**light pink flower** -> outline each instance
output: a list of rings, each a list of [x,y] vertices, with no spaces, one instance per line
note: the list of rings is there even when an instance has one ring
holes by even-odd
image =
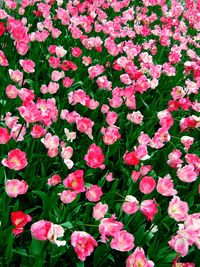
[[[118,232],[114,235],[114,236],[110,244],[110,246],[111,248],[122,252],[129,251],[135,246],[134,241],[134,236],[126,231],[127,230],[123,230]]]
[[[168,213],[170,217],[174,219],[178,222],[180,221],[184,221],[187,218],[188,214],[189,206],[188,208],[188,203],[180,200],[181,199],[177,196],[174,196],[172,200],[170,202],[168,208]]]
[[[189,136],[185,136],[181,137],[181,142],[184,146],[184,150],[186,150],[186,151],[190,149],[190,147],[194,142],[194,138]]]
[[[61,58],[65,56],[67,52],[62,46],[57,46],[55,50],[55,52],[57,56],[57,57]]]
[[[172,180],[170,175],[168,173],[164,178],[159,177],[156,189],[157,189],[158,193],[159,193],[164,196],[172,196],[177,194],[178,193],[174,188],[173,180]]]
[[[103,219],[108,210],[108,206],[107,204],[103,204],[100,202],[99,202],[93,207],[93,211],[92,215],[95,220],[99,220]]]
[[[108,111],[106,115],[106,122],[109,123],[107,124],[111,126],[111,125],[115,124],[118,118],[118,116],[116,112],[112,111]]]
[[[89,201],[94,202],[96,202],[100,200],[100,198],[103,194],[101,187],[97,185],[91,185],[89,189],[86,192],[86,197]]]
[[[107,239],[107,237],[112,236],[113,238],[115,234],[120,231],[123,227],[123,223],[115,220],[116,218],[113,214],[111,218],[105,218],[100,221],[99,227],[99,231],[101,235],[101,239],[103,243],[105,243]]]
[[[136,111],[138,112],[133,112],[127,115],[127,119],[132,122],[132,123],[141,125],[142,124],[143,116],[140,111]]]
[[[35,71],[35,63],[31,60],[20,60],[19,62],[23,69],[26,73],[34,73]]]
[[[127,258],[126,263],[126,267],[135,267],[139,266],[144,267],[154,267],[154,263],[146,258],[144,250],[140,247],[137,247],[134,252],[135,253],[133,253]]]
[[[14,149],[16,150],[11,150],[8,154],[8,159],[4,158],[1,163],[5,166],[9,168],[17,171],[21,170],[27,166],[28,162],[26,157],[26,153],[21,151],[20,149]]]
[[[109,183],[110,182],[114,180],[112,172],[110,172],[106,175],[106,179]]]
[[[6,95],[9,97],[7,98],[14,99],[18,96],[18,89],[15,87],[17,86],[9,85],[6,87]]]
[[[126,213],[130,215],[131,214],[133,214],[139,210],[139,204],[138,200],[134,197],[130,195],[127,195],[125,199],[125,201],[122,206],[122,210]]]
[[[13,198],[19,196],[17,195],[22,195],[26,193],[28,189],[28,184],[23,180],[21,181],[17,179],[12,179],[14,180],[7,180],[6,183],[5,187],[6,187],[5,189],[8,196]]]
[[[18,83],[20,87],[22,85],[23,77],[23,73],[18,70],[15,70],[9,69],[9,73],[10,77],[13,81]]]
[[[55,224],[51,223],[51,227],[48,232],[47,237],[50,242],[57,245],[58,247],[63,246],[67,245],[65,240],[58,240],[58,238],[60,238],[64,236],[64,230],[62,226]]]
[[[181,181],[189,183],[193,182],[197,179],[198,175],[195,171],[193,165],[185,165],[185,166],[177,170],[177,175]]]
[[[85,261],[87,256],[90,256],[93,251],[94,251],[94,247],[97,247],[98,245],[95,239],[89,234],[85,232],[81,231],[76,231],[72,233],[71,238],[71,245],[73,246],[76,253],[78,257],[81,261]]]
[[[68,204],[72,202],[76,199],[78,192],[76,191],[64,190],[63,192],[59,194],[61,200],[64,204]]]

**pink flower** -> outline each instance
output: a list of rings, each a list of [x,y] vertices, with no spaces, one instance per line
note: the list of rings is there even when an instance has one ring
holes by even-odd
[[[22,195],[26,193],[28,189],[28,184],[23,180],[21,181],[17,179],[12,179],[14,180],[7,180],[6,182],[6,186],[5,184],[6,188],[5,189],[8,196],[14,198],[18,196],[18,195]]]
[[[84,192],[85,190],[84,181],[83,174],[84,176],[84,171],[82,170],[77,170],[74,172],[69,174],[63,182],[64,186],[71,189],[72,190],[78,193],[80,192]]]
[[[94,251],[94,247],[97,247],[98,245],[95,239],[89,234],[85,232],[81,231],[76,231],[72,233],[71,238],[71,245],[73,246],[76,253],[78,257],[81,261],[85,261],[87,256],[90,256],[93,251]]]
[[[138,200],[134,197],[130,195],[127,195],[125,199],[125,201],[122,206],[122,209],[125,213],[131,215],[129,214],[133,214],[139,210],[139,204]]]
[[[59,71],[54,70],[51,75],[51,77],[52,81],[56,81],[56,82],[63,78],[65,75],[63,71],[59,72]]]
[[[93,139],[92,132],[92,127],[94,124],[94,123],[91,119],[82,117],[83,118],[78,118],[76,122],[77,126],[77,129],[81,132],[86,134],[90,137],[89,138]]]
[[[103,155],[101,147],[97,146],[96,144],[92,144],[89,148],[87,153],[84,157],[84,161],[85,160],[87,165],[92,168],[99,168],[104,169],[105,167],[104,163],[103,165],[104,159],[104,155]]]
[[[127,119],[132,122],[132,123],[141,125],[142,124],[143,116],[140,111],[136,111],[138,112],[132,112],[132,113],[127,115]]]
[[[94,202],[96,202],[100,200],[100,198],[103,194],[101,187],[97,185],[91,185],[89,189],[86,192],[86,197],[89,201]]]
[[[65,189],[62,193],[58,194],[60,196],[60,200],[65,204],[68,204],[72,202],[76,199],[78,192],[74,191],[66,190]]]
[[[159,177],[156,189],[157,189],[158,193],[159,193],[164,196],[172,196],[177,194],[178,193],[174,188],[173,180],[172,180],[170,175],[168,174],[163,178],[161,178]]]
[[[121,136],[119,132],[119,127],[118,127],[114,125],[110,125],[112,126],[108,126],[108,128],[106,128],[102,127],[101,132],[103,135],[103,140],[106,145],[110,145],[114,144],[117,140],[121,138]]]
[[[168,208],[168,213],[170,217],[174,219],[178,222],[180,221],[184,221],[187,218],[188,214],[188,208],[189,210],[188,204],[187,202],[181,201],[179,197],[178,196],[174,196],[172,200],[170,202]]]
[[[32,224],[30,229],[32,237],[35,239],[43,241],[46,240],[48,240],[48,233],[51,228],[52,223],[49,221],[41,220]]]
[[[118,118],[118,116],[116,112],[112,111],[108,111],[106,115],[106,122],[109,123],[107,124],[111,126],[111,125],[115,124]]]
[[[107,204],[103,204],[100,202],[99,202],[93,207],[93,211],[92,215],[95,220],[99,220],[103,219],[108,210],[108,206]]]
[[[0,127],[0,144],[6,144],[8,141],[9,143],[9,141],[11,137],[7,129],[2,127]]]
[[[50,186],[54,186],[60,183],[61,181],[61,177],[57,174],[54,175],[50,178],[48,180],[48,185]]]
[[[112,240],[110,244],[111,248],[122,252],[129,251],[135,246],[134,242],[134,238],[132,234],[128,233],[126,230],[122,230],[122,231],[117,232]]]
[[[181,181],[189,183],[193,182],[197,179],[198,175],[195,171],[193,165],[187,165],[183,167],[179,169],[178,168],[177,175]]]
[[[63,246],[67,245],[65,240],[62,241],[57,239],[63,237],[64,235],[64,230],[62,226],[55,224],[51,223],[51,227],[48,232],[47,237],[50,242],[57,245],[58,247]]]
[[[42,127],[42,126],[38,124],[34,124],[34,125],[30,133],[33,138],[40,138],[45,135],[47,130]]]
[[[127,258],[126,263],[126,267],[135,267],[139,266],[144,267],[142,266],[147,267],[154,267],[154,263],[146,258],[144,250],[140,247],[137,247],[134,252],[135,253],[133,253]]]
[[[15,70],[9,69],[9,73],[10,77],[13,81],[18,83],[20,87],[22,85],[23,77],[23,73],[18,70]]]
[[[155,215],[156,215],[158,211],[157,206],[159,205],[155,203],[154,199],[149,199],[151,200],[145,200],[141,203],[140,207],[140,211],[144,214],[148,221],[152,221],[153,220]]]
[[[73,79],[69,78],[70,77],[65,77],[62,82],[64,87],[69,88],[73,83],[74,82]]]
[[[90,65],[92,62],[92,61],[91,57],[89,57],[83,56],[82,61],[82,63],[86,66]]]
[[[131,176],[132,180],[135,182],[137,182],[141,175],[140,172],[133,170]]]
[[[0,65],[3,66],[8,66],[8,60],[7,60],[5,55],[1,49],[0,51]]]
[[[181,137],[181,142],[184,146],[184,150],[186,150],[186,151],[190,149],[190,147],[194,142],[194,138],[189,136],[185,136]]]
[[[57,57],[61,58],[65,56],[67,52],[62,46],[57,46],[55,50],[55,52],[57,56]]]
[[[26,73],[34,73],[35,71],[34,67],[35,69],[35,63],[31,60],[20,60],[19,62],[23,69]]]
[[[14,99],[18,96],[18,89],[14,86],[12,85],[8,85],[6,88],[6,95],[9,97],[7,98]]]
[[[15,234],[13,235],[16,236],[21,233],[23,232],[24,228],[25,225],[32,220],[32,217],[29,215],[28,215],[21,211],[14,211],[16,212],[11,212],[11,220],[12,224],[16,227],[11,231]]]
[[[11,150],[8,154],[8,159],[4,158],[1,163],[5,166],[9,168],[17,171],[21,170],[27,166],[28,162],[26,157],[26,153],[21,151],[20,149],[14,149],[16,150]]]
[[[75,58],[79,57],[82,53],[82,51],[79,47],[76,47],[72,48],[72,54]]]
[[[109,183],[110,182],[114,180],[112,172],[110,172],[106,175],[106,179]]]
[[[74,165],[73,161],[70,159],[73,155],[73,148],[69,146],[65,147],[66,146],[62,147],[61,157],[64,159],[64,163],[67,165],[68,169],[71,169]]]
[[[53,149],[58,148],[59,144],[59,137],[57,135],[53,135],[53,137],[51,133],[47,133],[45,137],[46,138],[42,138],[41,141],[45,146],[48,149]]]
[[[101,65],[97,64],[97,65],[89,67],[88,70],[89,75],[90,79],[92,79],[96,77],[104,72],[104,67]]]
[[[103,104],[101,108],[101,113],[105,114],[109,111],[110,107],[108,105],[104,104]]]
[[[139,188],[142,193],[146,194],[150,194],[154,189],[156,185],[156,183],[154,179],[152,178],[154,177],[149,176],[145,176],[145,178],[144,176],[140,182],[139,187]]]
[[[123,157],[124,162],[126,165],[135,166],[133,165],[138,165],[139,161],[140,160],[136,157],[136,153],[134,152],[126,152]]]
[[[115,220],[116,218],[113,214],[111,218],[105,218],[100,221],[99,227],[99,231],[101,235],[101,239],[103,243],[106,243],[107,237],[108,236],[110,236],[115,237],[113,236],[123,228],[123,224],[122,222],[118,222]]]
[[[168,155],[168,159],[167,163],[170,167],[175,168],[176,168],[180,165],[181,165],[183,161],[180,158],[182,154],[180,150],[174,149],[176,150],[174,150]]]

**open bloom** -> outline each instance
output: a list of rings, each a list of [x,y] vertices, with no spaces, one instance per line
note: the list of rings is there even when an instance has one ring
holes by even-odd
[[[89,201],[94,202],[96,202],[100,200],[100,198],[103,194],[101,187],[97,185],[91,185],[89,189],[86,192],[86,197]]]
[[[115,220],[117,218],[113,215],[112,214],[111,218],[105,218],[100,221],[99,230],[99,231],[101,235],[101,239],[103,243],[105,243],[107,239],[107,236],[112,236],[113,238],[115,234],[120,231],[123,227],[123,223]]]
[[[140,247],[137,247],[134,252],[135,253],[133,253],[127,258],[126,263],[126,267],[140,267],[138,266],[145,267],[154,267],[154,263],[146,258],[144,250]]]
[[[87,165],[92,168],[99,168],[104,169],[105,167],[104,163],[103,165],[104,159],[104,155],[103,155],[101,147],[97,146],[96,144],[92,144],[89,149],[86,155],[84,156],[84,160],[85,160]]]
[[[179,169],[178,168],[177,175],[181,181],[189,183],[195,181],[197,179],[198,175],[194,170],[194,166],[192,165],[187,165],[183,167]]]
[[[31,60],[20,60],[20,62],[19,60],[20,64],[25,72],[28,73],[34,73],[35,71],[34,67],[35,69],[35,63]]]
[[[11,212],[11,218],[12,224],[16,227],[12,230],[15,236],[23,232],[24,228],[25,225],[32,220],[31,216],[24,213],[25,212],[19,211],[15,211],[17,212]]]
[[[110,244],[111,248],[122,252],[129,251],[135,246],[134,243],[134,236],[126,231],[127,230],[124,230],[117,232],[112,240]]]
[[[181,201],[179,197],[178,196],[174,196],[172,200],[170,201],[168,209],[168,213],[170,217],[174,219],[178,222],[180,221],[184,221],[187,218],[188,214],[188,210],[189,208],[187,202]]]
[[[20,149],[14,149],[16,150],[11,150],[8,154],[8,159],[4,158],[1,163],[5,166],[11,169],[18,171],[26,167],[28,163],[26,156],[26,153],[21,151]]]
[[[95,220],[99,220],[103,219],[108,210],[108,206],[107,204],[103,204],[100,202],[99,202],[93,207],[93,211],[92,215],[94,219],[95,217]]]
[[[98,245],[96,241],[91,235],[86,232],[82,231],[76,231],[72,233],[71,238],[71,245],[73,246],[76,253],[78,257],[81,261],[85,261],[87,256],[90,256],[93,251],[94,251],[94,247],[97,247]]]
[[[6,192],[8,196],[13,198],[19,196],[17,195],[22,195],[26,193],[28,189],[28,184],[23,180],[21,181],[17,179],[12,179],[14,180],[7,180],[6,185]]]
[[[30,229],[31,231],[31,233],[32,237],[38,240],[42,240],[43,241],[48,239],[48,233],[51,227],[51,224],[53,224],[49,221],[42,220],[38,221],[32,224]]]
[[[157,189],[158,193],[159,193],[164,196],[172,196],[177,194],[177,192],[174,188],[174,185],[170,175],[168,173],[165,177],[161,178],[159,176],[159,178],[156,189]]]
[[[134,197],[130,195],[127,195],[125,199],[125,201],[122,206],[122,210],[126,213],[129,214],[133,214],[139,210],[139,204],[138,200]]]
[[[65,240],[59,240],[57,239],[64,236],[64,230],[62,226],[55,224],[51,223],[51,227],[48,232],[47,237],[50,242],[57,245],[58,247],[63,246],[67,245]]]
[[[78,192],[76,193],[83,192],[85,191],[84,181],[83,174],[84,176],[84,171],[82,170],[77,170],[74,172],[69,174],[63,182],[64,186],[71,189],[72,190]]]

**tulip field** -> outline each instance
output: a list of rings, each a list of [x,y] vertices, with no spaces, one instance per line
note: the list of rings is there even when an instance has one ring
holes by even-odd
[[[0,224],[0,267],[104,267],[200,267],[200,89],[200,0],[15,0],[2,0],[0,6]]]

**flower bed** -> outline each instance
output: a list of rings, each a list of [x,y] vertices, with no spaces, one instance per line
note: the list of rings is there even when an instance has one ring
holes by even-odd
[[[0,170],[1,183],[0,192],[0,262],[8,266],[53,266],[98,267],[102,266],[151,267],[187,267],[200,266],[200,212],[199,191],[200,153],[199,149],[200,107],[200,54],[200,2],[191,0],[185,2],[160,0],[112,0],[75,0],[71,1],[59,0],[23,0],[19,2],[14,0],[5,0],[0,10],[0,114],[1,118],[0,131],[1,161]]]

